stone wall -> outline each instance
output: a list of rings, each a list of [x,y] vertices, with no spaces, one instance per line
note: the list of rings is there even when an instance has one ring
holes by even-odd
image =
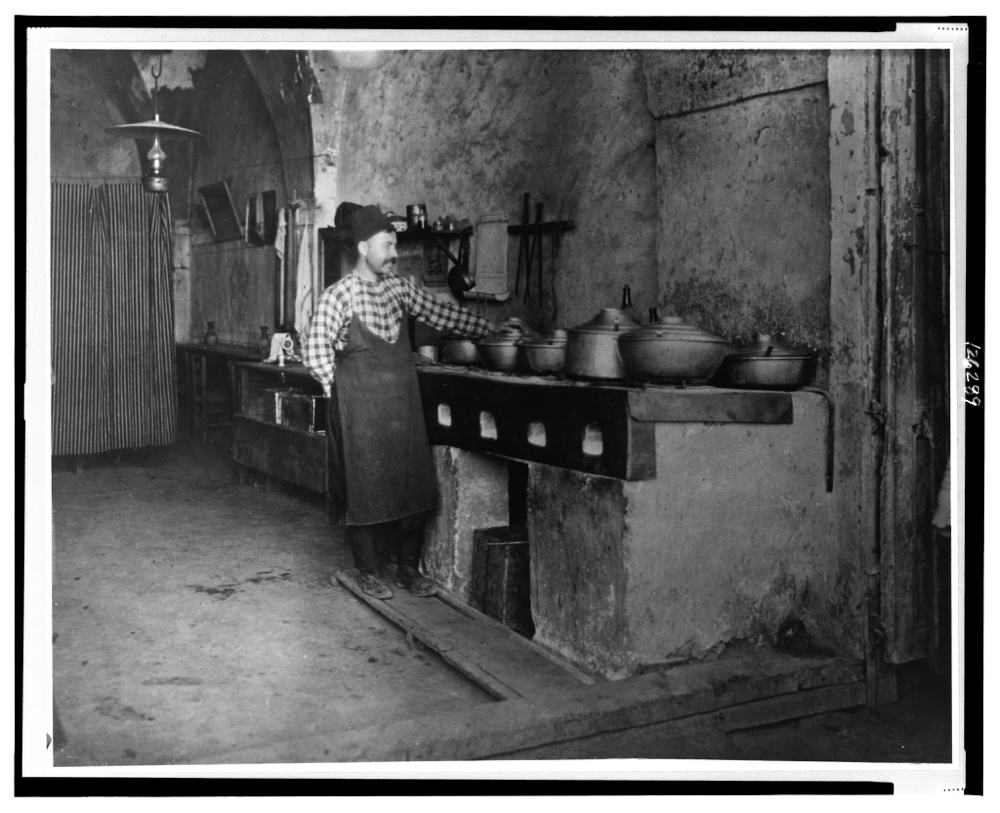
[[[118,138],[105,132],[105,128],[136,121],[147,100],[139,73],[128,52],[53,50],[51,54],[50,125],[50,171],[52,179],[70,182],[83,182],[88,179],[101,180],[138,180],[143,172],[135,140]]]
[[[286,206],[290,192],[286,189],[284,160],[272,119],[262,93],[243,56],[238,51],[211,51],[196,84],[198,129],[206,136],[198,151],[198,158],[191,188],[195,201],[200,187],[223,181],[228,183],[238,217],[242,220],[248,196],[271,189],[277,193],[277,206]],[[207,320],[213,320],[221,341],[252,345],[260,335],[260,326],[275,326],[276,256],[272,247],[255,247],[241,240],[215,243],[202,216],[192,218],[192,230],[190,334],[194,340],[203,336]]]
[[[629,51],[556,51],[551,50],[382,52],[364,68],[346,67],[332,55],[313,57],[323,99],[314,116],[315,142],[330,150],[338,175],[338,200],[317,199],[328,222],[340,200],[378,204],[402,214],[410,203],[426,203],[431,219],[447,214],[477,222],[482,215],[504,213],[512,224],[521,223],[524,192],[544,204],[544,219],[573,219],[577,229],[559,239],[558,253],[547,238],[543,250],[543,299],[539,306],[536,265],[529,304],[514,300],[490,310],[490,317],[520,315],[536,328],[572,327],[591,318],[601,308],[620,304],[622,285],[629,284],[639,313],[656,304],[656,187],[652,119],[647,111],[640,53]],[[508,243],[508,277],[513,288],[518,262],[519,239],[513,236]]]
[[[829,350],[829,257],[830,243],[829,118],[825,52],[671,51],[650,53],[645,62],[651,110],[656,120],[657,175],[660,194],[657,245],[661,313],[674,313],[729,340],[736,347],[748,346],[758,332],[784,333],[786,343],[798,348],[819,350],[823,356],[818,382],[825,383]]]
[[[712,657],[733,641],[748,639],[770,647],[784,621],[800,619],[813,637],[844,652],[860,655],[860,633],[841,584],[842,564],[833,537],[833,496],[826,489],[828,410],[822,395],[801,392],[793,394],[794,423],[786,425],[663,423],[656,424],[657,477],[653,480],[632,482],[593,476],[541,464],[530,464],[528,524],[532,566],[532,609],[538,641],[582,666],[614,679],[649,665]]]

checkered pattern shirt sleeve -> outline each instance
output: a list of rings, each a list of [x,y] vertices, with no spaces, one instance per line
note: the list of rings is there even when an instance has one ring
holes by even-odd
[[[478,337],[486,335],[491,332],[492,326],[489,321],[471,312],[459,308],[448,302],[442,301],[430,295],[426,291],[402,280],[398,280],[405,288],[408,297],[407,309],[410,313],[437,330],[452,331],[470,337]]]
[[[472,337],[487,335],[492,327],[489,321],[475,314],[438,299],[400,277],[389,275],[370,283],[352,274],[326,290],[321,296],[303,348],[303,362],[328,393],[335,376],[335,353],[346,348],[351,320],[358,317],[374,334],[392,344],[398,339],[404,316],[409,313],[437,330],[450,331]]]

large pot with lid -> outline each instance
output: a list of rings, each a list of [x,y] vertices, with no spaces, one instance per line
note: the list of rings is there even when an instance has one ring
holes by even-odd
[[[629,376],[643,380],[667,383],[704,384],[714,375],[731,349],[724,339],[683,321],[680,317],[666,317],[622,336],[618,344],[624,366]]]
[[[755,343],[747,349],[728,354],[722,364],[715,382],[721,386],[741,388],[792,390],[811,384],[815,373],[818,358],[815,354],[796,350],[782,345],[769,334],[759,334]]]
[[[565,371],[572,376],[591,379],[621,379],[625,377],[625,371],[619,351],[619,338],[640,326],[620,309],[605,308],[589,321],[568,330],[565,360]]]

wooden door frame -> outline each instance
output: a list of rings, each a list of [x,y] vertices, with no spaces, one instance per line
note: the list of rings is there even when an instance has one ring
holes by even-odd
[[[837,407],[837,454],[836,527],[839,538],[857,542],[859,577],[860,634],[867,668],[869,704],[878,705],[897,699],[893,665],[927,655],[926,620],[919,612],[921,531],[931,534],[926,491],[934,494],[944,466],[943,450],[934,451],[934,427],[941,437],[943,396],[934,375],[942,359],[927,355],[929,343],[940,340],[940,326],[933,323],[924,250],[947,250],[947,245],[927,247],[924,176],[920,168],[925,123],[921,114],[923,57],[913,50],[831,52],[828,67],[831,119],[831,346],[830,389]],[[934,232],[943,244],[940,222]],[[931,326],[934,337],[922,335]]]
[[[859,610],[855,617],[866,666],[868,705],[891,703],[897,699],[895,671],[884,659],[885,638],[881,623],[881,580],[879,551],[881,434],[880,364],[882,345],[880,242],[882,238],[882,211],[879,152],[881,51],[831,51],[828,63],[828,83],[831,115],[830,154],[831,210],[830,393],[837,406],[835,430],[835,528],[838,539],[856,542],[854,599]]]

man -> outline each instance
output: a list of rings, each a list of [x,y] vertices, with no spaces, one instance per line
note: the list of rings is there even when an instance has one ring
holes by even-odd
[[[476,337],[490,333],[493,326],[485,319],[441,301],[393,273],[397,259],[395,230],[387,217],[374,205],[356,209],[349,217],[349,243],[357,255],[352,273],[322,293],[303,350],[303,361],[328,394],[327,433],[331,462],[331,487],[337,511],[345,513],[345,537],[360,574],[360,586],[367,595],[384,600],[393,596],[382,574],[391,550],[396,554],[396,585],[418,596],[434,596],[437,586],[419,572],[425,514],[438,506],[436,476],[422,412],[421,400],[405,316],[409,313],[434,328]]]

